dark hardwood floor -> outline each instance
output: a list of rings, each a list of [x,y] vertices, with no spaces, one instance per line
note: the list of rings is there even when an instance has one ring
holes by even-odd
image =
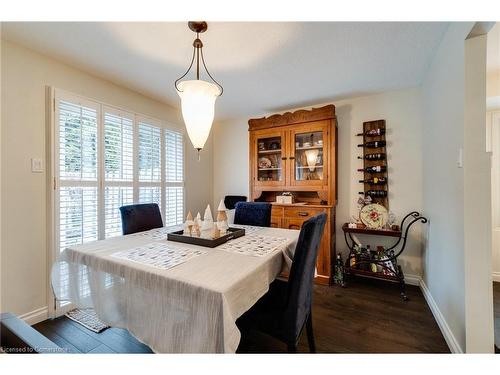
[[[408,286],[407,291],[410,301],[405,302],[400,299],[398,285],[370,280],[354,279],[346,288],[319,286],[314,286],[313,307],[313,320],[317,351],[321,353],[450,353],[446,343],[418,287]],[[42,322],[33,326],[57,344],[73,353],[151,353],[148,347],[138,341],[125,330],[116,328],[111,328],[97,334],[64,317]],[[286,352],[285,345],[263,334],[256,332],[251,332],[242,338],[237,353],[277,353]],[[307,339],[304,331],[299,345],[298,352],[308,353]]]
[[[47,320],[32,326],[37,330],[59,346],[65,349],[69,353],[152,353],[151,349],[133,337],[127,330],[119,328],[108,328],[100,333],[96,333],[85,328],[67,317],[63,316],[53,320]]]

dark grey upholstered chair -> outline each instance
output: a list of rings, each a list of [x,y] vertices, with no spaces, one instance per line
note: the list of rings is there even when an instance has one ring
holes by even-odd
[[[313,281],[317,255],[326,220],[326,214],[322,213],[309,219],[303,223],[297,244],[288,281],[284,281],[277,279],[271,284],[268,293],[261,298],[253,307],[238,319],[237,324],[243,331],[254,329],[264,332],[286,343],[289,352],[296,352],[298,342],[304,326],[306,326],[308,341],[310,352],[315,353],[315,347],[312,323],[312,314],[311,310]]]
[[[57,354],[64,353],[65,350],[57,345],[25,322],[11,313],[0,313],[0,345],[6,353],[48,353]]]
[[[163,227],[163,223],[158,205],[155,203],[149,203],[147,204],[134,204],[120,207],[122,223],[122,230],[124,235],[140,232]]]
[[[272,207],[270,203],[260,202],[238,202],[235,207],[236,207],[234,222],[236,224],[258,226],[265,227],[269,227],[271,222],[271,209]]]
[[[234,209],[236,204],[239,202],[245,202],[247,201],[247,197],[246,196],[232,195],[226,195],[224,199],[224,203],[225,207],[229,210]]]

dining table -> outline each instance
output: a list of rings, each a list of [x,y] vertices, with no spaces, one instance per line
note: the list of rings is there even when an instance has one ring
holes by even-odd
[[[235,353],[241,337],[236,320],[249,309],[269,290],[269,286],[282,272],[290,268],[300,231],[276,228],[230,225],[245,230],[245,235],[213,248],[184,243],[169,241],[167,235],[180,227],[165,227],[91,242],[69,247],[62,251],[51,272],[51,280],[54,293],[58,302],[76,308],[93,308],[100,320],[110,326],[124,328],[157,353]]]

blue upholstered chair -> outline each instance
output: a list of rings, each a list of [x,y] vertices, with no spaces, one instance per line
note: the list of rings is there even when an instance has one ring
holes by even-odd
[[[247,197],[246,196],[232,195],[226,195],[224,199],[224,203],[225,207],[229,210],[235,209],[235,205],[239,202],[245,202],[247,201]]]
[[[154,203],[150,203],[146,204],[137,204],[124,206],[120,207],[122,223],[122,230],[124,235],[140,232],[163,227],[163,224],[158,204]]]
[[[270,203],[260,202],[238,202],[235,207],[236,207],[234,222],[234,224],[249,225],[254,226],[269,227],[271,220],[271,209],[272,207]]]
[[[284,281],[277,279],[271,284],[268,293],[261,298],[253,307],[238,319],[237,324],[243,331],[254,329],[264,332],[286,343],[289,352],[296,352],[298,341],[305,325],[306,329],[309,347],[311,353],[316,351],[313,332],[311,307],[312,303],[312,293],[314,274],[318,250],[326,221],[326,214],[322,213],[309,219],[303,223],[297,244],[288,281]]]

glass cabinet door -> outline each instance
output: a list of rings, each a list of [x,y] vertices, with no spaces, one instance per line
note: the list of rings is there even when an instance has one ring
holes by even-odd
[[[285,144],[283,134],[279,132],[273,134],[268,133],[256,134],[254,143],[254,147],[256,147],[256,165],[254,165],[256,172],[255,176],[257,185],[281,185],[285,184],[284,163]]]
[[[321,185],[325,184],[327,175],[326,171],[328,162],[327,155],[327,144],[328,140],[325,129],[319,125],[318,127],[299,129],[292,131],[292,139],[293,161],[294,161],[291,173],[291,180],[293,185]]]

